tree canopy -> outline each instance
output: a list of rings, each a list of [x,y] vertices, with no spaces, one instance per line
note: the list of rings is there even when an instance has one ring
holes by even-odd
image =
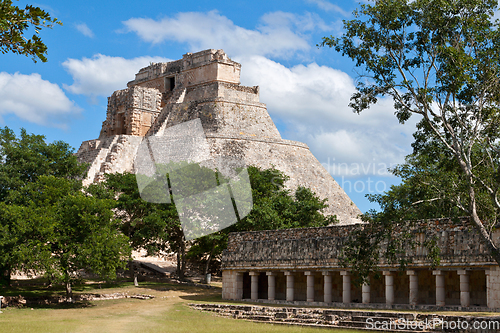
[[[130,238],[132,246],[136,249],[143,248],[148,249],[149,254],[156,254],[161,250],[169,249],[177,253],[178,263],[178,274],[182,278],[186,258],[203,263],[205,273],[209,272],[211,264],[219,259],[222,252],[227,246],[227,237],[230,232],[264,230],[304,227],[325,226],[336,222],[335,216],[323,216],[322,211],[326,206],[326,200],[319,199],[311,190],[304,188],[299,188],[293,193],[284,186],[288,177],[278,170],[272,168],[263,170],[253,166],[247,168],[252,189],[253,207],[249,214],[236,223],[222,230],[191,241],[187,245],[174,202],[168,203],[149,203],[141,199],[135,176],[129,173],[119,174],[108,174],[104,186],[114,192],[118,199],[118,214],[121,218],[121,230]],[[204,167],[196,166],[195,173],[213,171]],[[185,190],[189,192],[190,184],[184,184]],[[223,177],[219,174],[218,179],[223,182]]]
[[[117,202],[111,197],[103,198],[95,194],[95,189],[82,188],[81,180],[85,174],[85,166],[78,163],[69,146],[62,142],[58,142],[47,144],[43,136],[28,134],[23,129],[19,138],[8,128],[0,129],[0,179],[2,180],[0,190],[0,276],[4,282],[9,282],[11,272],[17,270],[29,274],[43,274],[54,282],[63,281],[71,298],[71,283],[79,277],[80,270],[86,270],[104,278],[114,278],[117,268],[122,267],[130,255],[128,238],[119,231],[114,211]]]
[[[38,59],[46,63],[47,47],[39,36],[42,28],[51,28],[56,24],[63,25],[57,18],[52,18],[50,14],[38,7],[28,5],[23,9],[13,5],[12,0],[0,0],[0,51],[4,54],[10,52],[27,56],[32,58],[35,63]],[[34,33],[31,38],[27,38],[28,30],[32,29]]]
[[[331,47],[352,59],[361,70],[357,83],[357,92],[352,96],[350,106],[358,113],[367,109],[381,97],[393,98],[396,117],[403,123],[413,115],[421,116],[413,155],[407,158],[407,163],[394,170],[397,175],[403,176],[403,185],[394,188],[385,196],[373,197],[388,215],[411,218],[426,217],[431,213],[467,215],[494,259],[500,264],[500,251],[491,238],[491,232],[496,225],[500,202],[497,195],[500,185],[499,109],[500,95],[500,34],[497,21],[493,18],[498,5],[496,0],[469,0],[438,1],[422,0],[380,0],[370,4],[364,4],[354,12],[355,19],[344,21],[344,34],[339,38],[331,36],[323,39],[322,45]],[[445,204],[441,209],[435,205],[438,201]],[[415,208],[418,207],[434,207],[429,210]]]

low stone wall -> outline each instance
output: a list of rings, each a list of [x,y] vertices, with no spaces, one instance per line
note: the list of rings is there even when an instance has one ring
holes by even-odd
[[[188,304],[191,308],[199,310],[212,312],[225,317],[277,324],[299,325],[326,328],[355,328],[367,330],[390,332],[411,332],[415,331],[430,332],[456,332],[460,333],[479,332],[498,332],[500,328],[500,317],[459,316],[403,312],[381,312],[366,310],[348,310],[290,307],[276,307],[249,305],[202,304]]]

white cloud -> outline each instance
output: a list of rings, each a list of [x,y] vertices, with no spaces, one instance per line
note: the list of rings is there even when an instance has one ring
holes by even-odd
[[[75,24],[76,29],[85,36],[91,38],[95,37],[94,36],[94,34],[92,30],[88,27],[86,23],[81,23],[79,24]]]
[[[310,31],[314,29],[325,30],[330,29],[316,14],[306,14],[302,16],[289,13],[277,12],[266,14],[261,19],[261,24],[253,30],[235,25],[231,20],[215,11],[205,13],[199,12],[189,12],[179,13],[173,17],[167,17],[157,20],[149,18],[132,18],[122,23],[126,26],[125,31],[136,33],[142,40],[155,44],[167,41],[173,41],[188,44],[192,52],[210,48],[215,49],[223,49],[231,57],[242,55],[258,55],[287,57],[299,51],[308,51],[311,47],[307,37],[302,32]]]
[[[80,108],[76,106],[74,102],[68,99],[62,90],[58,85],[42,79],[40,74],[35,73],[27,75],[17,73],[11,74],[4,72],[0,72],[0,116],[10,114],[14,114],[21,119],[41,125],[48,125],[56,127],[65,127],[64,120],[70,116],[80,112]]]
[[[306,0],[307,3],[315,4],[316,5],[321,9],[325,11],[332,11],[337,12],[343,15],[344,16],[349,16],[349,13],[344,10],[340,7],[325,0]]]
[[[63,85],[66,90],[76,94],[81,94],[89,96],[109,96],[116,90],[122,89],[126,88],[126,83],[134,79],[137,72],[142,68],[147,66],[152,62],[167,62],[171,60],[165,58],[144,56],[131,59],[127,59],[120,57],[114,57],[98,54],[91,58],[73,59],[68,59],[62,64],[73,78],[74,82],[72,85]]]
[[[410,152],[410,145],[413,140],[412,135],[415,129],[415,118],[404,125],[399,124],[395,116],[392,100],[382,99],[375,106],[359,115],[353,113],[348,104],[355,87],[353,79],[344,72],[325,66],[320,66],[315,63],[288,68],[271,60],[258,56],[238,58],[242,65],[242,84],[251,86],[260,85],[261,101],[267,104],[269,112],[274,119],[279,119],[287,125],[287,133],[283,133],[287,138],[307,143],[314,154],[322,163],[330,163],[332,168],[340,163],[346,163],[350,170],[342,170],[343,174],[347,173],[356,174],[355,168],[364,168],[370,175],[374,170],[369,165],[376,164],[376,175],[380,174],[380,168],[403,162],[404,156]]]

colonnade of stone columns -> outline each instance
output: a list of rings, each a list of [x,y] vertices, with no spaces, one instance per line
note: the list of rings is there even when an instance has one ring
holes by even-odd
[[[469,274],[469,270],[458,270],[457,273],[460,279],[460,302],[462,307],[470,307],[470,295]],[[435,277],[436,306],[445,306],[445,271],[441,270],[435,270],[431,272]],[[409,278],[409,305],[418,305],[419,284],[417,271],[413,270],[409,270],[405,272]],[[383,271],[385,287],[385,296],[387,305],[393,305],[395,300],[394,279],[395,271]],[[342,303],[351,303],[351,273],[348,271],[339,271],[342,278]],[[286,301],[294,301],[295,293],[294,287],[296,271],[283,271],[286,278]],[[324,293],[323,301],[326,303],[332,302],[332,271],[323,271],[324,283],[323,289]],[[314,302],[315,290],[314,271],[305,271],[307,286],[306,298],[307,302]],[[259,282],[259,271],[249,271],[251,286],[250,294],[252,300],[258,300]],[[275,300],[276,296],[276,271],[266,271],[268,282],[268,300]],[[371,291],[370,284],[364,284],[362,287],[362,303],[367,304],[371,302],[370,295]],[[238,282],[243,287],[242,275]]]

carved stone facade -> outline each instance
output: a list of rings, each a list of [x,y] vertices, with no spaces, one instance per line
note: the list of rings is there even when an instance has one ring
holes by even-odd
[[[410,262],[403,272],[398,266],[381,259],[379,263],[380,277],[370,276],[370,284],[358,287],[352,283],[351,270],[341,265],[339,258],[343,247],[353,228],[362,228],[362,225],[233,233],[229,235],[228,246],[222,257],[223,283],[223,298],[258,300],[268,302],[329,305],[340,307],[419,308],[423,309],[439,307],[453,310],[462,309],[476,310],[493,309],[500,311],[500,269],[480,241],[479,237],[465,220],[454,222],[448,219],[420,221],[412,230],[413,239],[422,244],[424,240],[435,239],[440,250],[440,263],[435,268],[427,255],[429,250],[423,245],[407,248],[406,253]],[[492,234],[493,240],[500,245],[500,231]]]
[[[107,115],[98,139],[83,142],[77,154],[80,160],[90,164],[89,172],[85,184],[100,180],[106,172],[129,172],[133,170],[133,161],[142,140],[145,136],[161,135],[166,128],[199,118],[210,146],[211,157],[238,157],[248,165],[254,165],[263,168],[275,167],[290,177],[286,185],[291,189],[303,186],[312,189],[319,197],[328,199],[329,207],[324,211],[328,214],[335,214],[343,225],[360,222],[357,217],[361,212],[303,143],[283,139],[269,115],[265,104],[259,102],[259,88],[240,86],[240,64],[229,59],[222,50],[206,50],[201,52],[185,54],[182,59],[167,63],[156,63],[142,69],[136,75],[135,80],[129,82],[126,89],[117,91],[109,98]]]
[[[116,91],[108,99],[108,104],[107,117],[103,124],[99,138],[103,138],[118,135],[122,135],[145,136],[155,121],[161,110],[160,106],[162,95],[157,89],[147,88],[139,86],[135,86],[122,90]]]

